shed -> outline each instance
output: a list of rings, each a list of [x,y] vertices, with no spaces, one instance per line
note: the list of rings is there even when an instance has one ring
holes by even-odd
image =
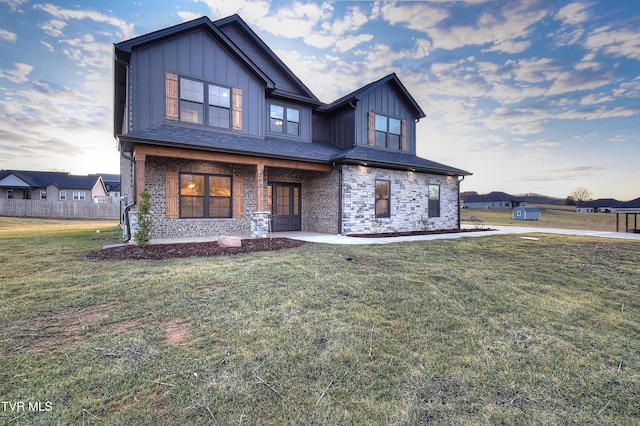
[[[519,206],[515,208],[514,207],[512,216],[513,220],[540,220],[541,216],[541,209],[537,207],[529,206]]]

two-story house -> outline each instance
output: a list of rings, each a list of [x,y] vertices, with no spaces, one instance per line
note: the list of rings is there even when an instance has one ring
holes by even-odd
[[[395,74],[388,75],[329,104],[322,103],[271,50],[238,15],[215,21],[204,17],[115,44],[114,132],[121,155],[121,188],[128,205],[133,206],[145,186],[150,191],[155,237],[189,237],[227,235],[265,237],[269,231],[310,231],[339,234],[420,230],[427,224],[432,229],[456,229],[459,225],[459,178],[471,173],[416,156],[416,122],[426,115]]]

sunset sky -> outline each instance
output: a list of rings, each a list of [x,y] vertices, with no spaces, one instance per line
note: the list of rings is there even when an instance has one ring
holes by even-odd
[[[238,13],[312,91],[326,103],[394,71],[428,116],[418,123],[418,155],[474,173],[463,181],[462,191],[525,193],[533,192],[565,198],[573,187],[584,186],[592,191],[594,198],[614,197],[624,201],[640,196],[640,2],[627,0],[563,1],[312,1],[308,2],[232,0],[61,1],[0,0],[0,169],[39,170],[64,170],[77,174],[118,172],[118,152],[113,133],[113,44],[143,34],[205,15],[213,20]]]

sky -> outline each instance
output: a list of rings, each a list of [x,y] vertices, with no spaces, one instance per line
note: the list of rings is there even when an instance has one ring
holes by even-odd
[[[113,133],[113,44],[205,15],[214,20],[238,13],[320,100],[327,103],[394,71],[428,116],[417,124],[417,155],[474,173],[462,182],[461,191],[524,193],[536,193],[566,198],[572,189],[585,186],[595,198],[633,199],[640,196],[640,2],[627,0],[427,1],[330,1],[204,0],[74,1],[0,0],[0,169],[69,171],[75,174],[118,173],[119,155]]]

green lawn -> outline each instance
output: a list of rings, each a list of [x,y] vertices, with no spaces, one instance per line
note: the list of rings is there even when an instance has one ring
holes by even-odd
[[[493,209],[461,209],[461,220],[463,224],[501,225],[574,229],[616,232],[616,214],[610,214],[598,213],[588,214],[575,212],[575,207],[569,206],[538,206],[543,209],[540,220],[512,220],[512,209],[501,210]],[[624,214],[619,218],[620,222],[620,229],[624,232],[625,227]]]
[[[4,402],[24,402],[24,411],[3,403],[0,424],[294,424],[581,424],[640,424],[640,273],[638,243],[537,234],[538,242],[511,235],[370,246],[344,246],[309,244],[293,250],[224,257],[153,261],[98,262],[87,260],[88,253],[118,239],[118,230],[106,222],[97,234],[97,222],[78,227],[50,225],[19,232],[0,226],[3,250],[0,254],[1,340],[0,394]]]

